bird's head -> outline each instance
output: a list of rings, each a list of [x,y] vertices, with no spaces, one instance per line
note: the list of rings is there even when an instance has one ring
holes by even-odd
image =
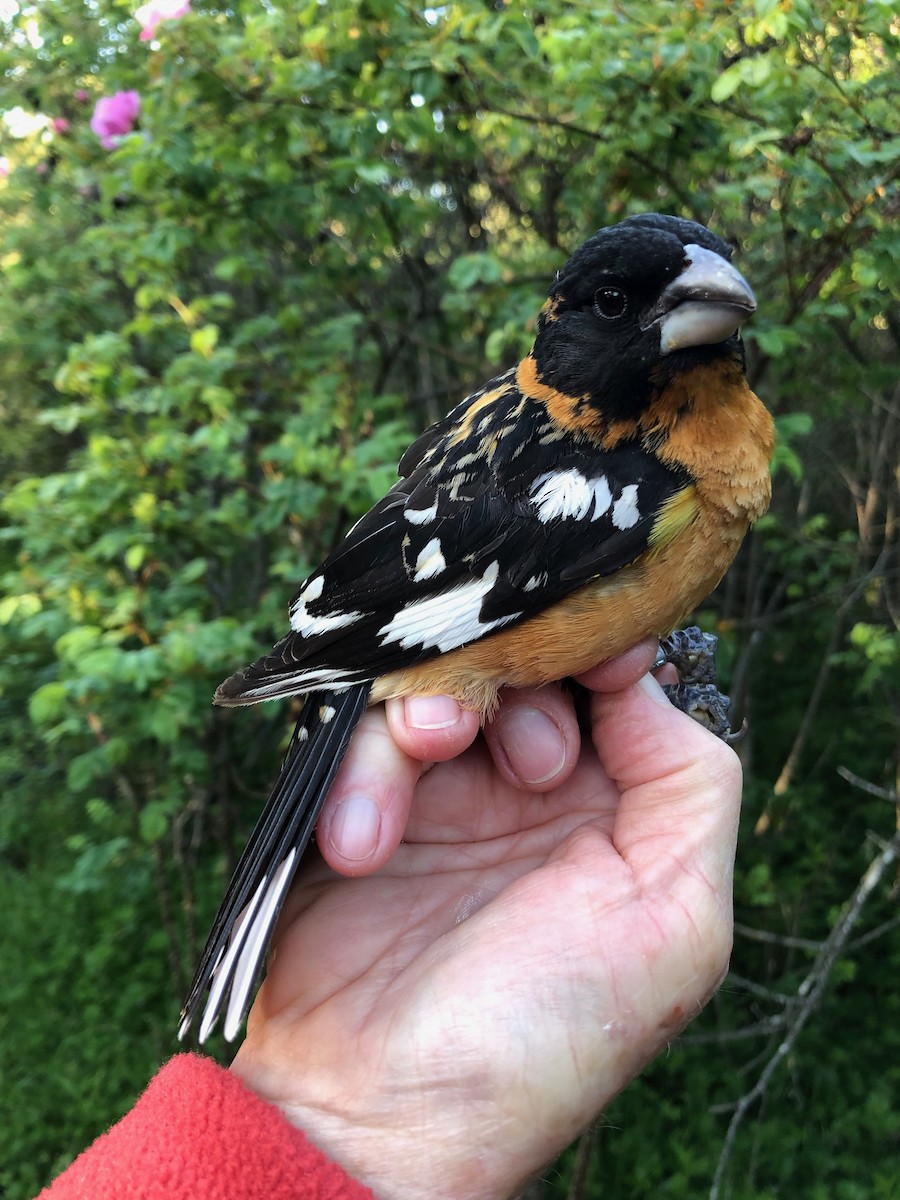
[[[645,408],[661,376],[716,359],[741,358],[740,325],[754,313],[757,304],[748,283],[731,263],[731,247],[699,223],[671,216],[648,214],[629,218],[592,236],[570,259],[556,277],[538,321],[538,333],[533,351],[539,382],[572,396],[582,397],[602,411],[607,419],[635,417]]]

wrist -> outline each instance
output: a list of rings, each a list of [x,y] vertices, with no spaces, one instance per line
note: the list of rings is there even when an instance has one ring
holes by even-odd
[[[653,1027],[626,1034],[623,1021],[597,1039],[606,1045],[593,1065],[590,1085],[574,1081],[566,1055],[557,1056],[558,1071],[544,1067],[538,1091],[524,1075],[518,1086],[492,1069],[491,1056],[483,1054],[466,1069],[460,1047],[443,1055],[443,1071],[426,1084],[412,1072],[409,1046],[403,1069],[393,1070],[382,1059],[376,1072],[354,1070],[351,1046],[338,1067],[315,1063],[315,1051],[307,1044],[301,1061],[271,1046],[266,1051],[251,1037],[240,1049],[231,1067],[247,1086],[273,1105],[323,1153],[381,1200],[507,1200],[521,1191],[541,1168],[577,1137],[588,1118],[595,1115],[636,1075],[673,1032]]]
[[[278,1108],[285,1118],[346,1173],[372,1191],[378,1200],[508,1200],[528,1178],[520,1176],[523,1158],[520,1138],[497,1125],[503,1122],[502,1109],[495,1104],[480,1103],[462,1095],[456,1064],[448,1065],[448,1078],[425,1089],[418,1083],[413,1094],[397,1079],[395,1088],[380,1083],[370,1091],[356,1079],[350,1088],[311,1069],[274,1070],[259,1061],[245,1044],[233,1062],[231,1070],[260,1097]],[[514,1124],[519,1123],[519,1114],[508,1113]]]

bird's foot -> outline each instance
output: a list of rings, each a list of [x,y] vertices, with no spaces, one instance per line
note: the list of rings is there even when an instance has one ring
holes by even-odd
[[[682,630],[677,630],[661,641],[655,667],[671,664],[679,671],[680,681],[677,685],[664,685],[664,690],[673,704],[728,744],[733,745],[744,737],[747,727],[745,720],[737,731],[732,730],[730,720],[730,698],[718,690],[715,680],[715,652],[718,640],[714,635],[703,633],[696,625]]]

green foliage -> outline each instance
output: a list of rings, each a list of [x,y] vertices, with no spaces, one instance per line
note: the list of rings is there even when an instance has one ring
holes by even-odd
[[[896,393],[895,123],[889,4],[770,0],[519,5],[464,1],[432,9],[396,2],[202,5],[143,43],[125,0],[20,2],[0,17],[0,151],[10,170],[0,181],[0,453],[5,481],[0,520],[0,718],[7,736],[0,748],[0,894],[5,899],[0,1192],[28,1196],[123,1109],[166,1053],[185,979],[228,868],[263,798],[285,730],[285,712],[213,713],[208,702],[216,682],[279,632],[291,588],[388,484],[408,437],[529,345],[536,311],[554,269],[589,232],[630,212],[655,208],[706,220],[735,242],[762,304],[747,338],[751,376],[779,417],[775,504],[709,609],[740,710],[750,713],[746,826],[738,872],[738,918],[789,941],[738,940],[735,971],[776,991],[798,986],[805,961],[789,939],[821,939],[867,863],[866,830],[888,834],[890,808],[840,783],[836,766],[889,786],[897,735]],[[738,1140],[729,1196],[892,1196],[900,1184],[891,1096],[896,1094],[898,947],[882,938],[842,957],[828,1001]],[[719,1110],[748,1088],[766,1037],[680,1046],[616,1103],[601,1136],[602,1195],[697,1196],[709,1187],[727,1120]],[[95,100],[127,88],[141,93],[140,127],[107,151],[88,127]],[[699,1028],[724,1035],[760,1020],[760,997],[737,989],[723,991]],[[866,921],[888,919],[883,897]]]

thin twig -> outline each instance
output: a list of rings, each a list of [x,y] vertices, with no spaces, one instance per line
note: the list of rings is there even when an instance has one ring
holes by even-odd
[[[837,649],[844,634],[844,622],[853,606],[882,568],[886,555],[882,552],[871,567],[847,594],[837,609],[826,646],[822,652],[820,664],[806,707],[799,723],[795,737],[778,777],[772,787],[772,798],[780,797],[788,790],[814,724],[832,667]],[[771,798],[757,824],[758,830],[771,818]]]
[[[885,800],[894,805],[900,804],[900,793],[893,789],[882,787],[864,779],[845,767],[839,765],[836,772],[853,786],[864,792],[877,798]]]
[[[734,927],[735,933],[752,940],[789,948],[811,950],[817,953],[822,949],[823,943],[815,940],[774,933],[770,931],[758,929],[735,922]]]
[[[728,1042],[741,1041],[770,1035],[781,1030],[788,1023],[784,1013],[767,1018],[748,1026],[744,1026],[731,1030],[719,1030],[706,1033],[687,1034],[678,1039],[679,1046],[693,1046],[705,1044],[723,1044]],[[733,1106],[730,1104],[711,1109],[714,1111],[730,1111]],[[796,1002],[796,997],[790,999]]]
[[[782,1004],[791,1004],[796,1002],[795,996],[767,988],[752,980],[729,972],[726,982],[724,986],[728,989],[734,988],[752,993],[760,998]]]
[[[709,1195],[709,1200],[718,1200],[738,1131],[748,1110],[764,1096],[771,1080],[778,1068],[791,1052],[808,1020],[816,1010],[827,985],[833,967],[842,954],[866,903],[887,869],[900,854],[900,833],[896,833],[867,868],[846,905],[842,915],[832,928],[812,968],[798,990],[804,1002],[786,1015],[787,1032],[759,1076],[755,1085],[736,1103],[726,1134]]]
[[[849,955],[854,953],[900,925],[900,915],[886,920],[864,935],[850,943],[845,949],[846,953]]]

